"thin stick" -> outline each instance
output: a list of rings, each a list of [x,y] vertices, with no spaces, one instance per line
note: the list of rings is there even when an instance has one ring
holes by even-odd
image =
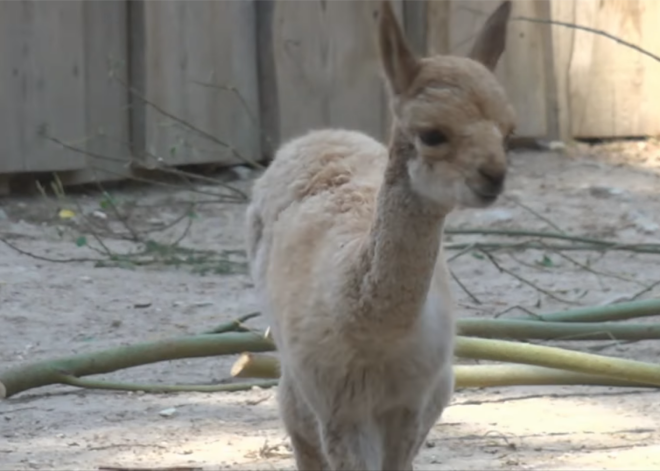
[[[130,85],[119,78],[115,77],[116,80],[125,87],[130,93],[138,98],[144,103],[170,119],[198,133],[207,139],[229,150],[232,154],[234,156],[240,160],[251,165],[255,168],[263,168],[263,166],[253,160],[243,156],[232,145],[201,129],[165,110],[148,99],[135,88]]]
[[[482,304],[482,302],[464,285],[451,268],[449,268],[449,272],[452,277],[454,280],[465,293],[477,304]]]
[[[223,85],[208,83],[192,80],[192,82],[198,85],[222,91],[233,93],[241,103],[242,106],[252,123],[268,144],[272,144],[272,140],[260,125],[257,117],[253,114],[248,105],[246,100],[237,88],[233,86]]]
[[[562,234],[566,233],[556,224],[548,218],[542,215],[532,208],[528,206],[514,198],[508,197],[507,195],[506,199],[516,205],[522,208],[540,220],[546,223],[552,228]]]
[[[243,324],[248,321],[261,315],[261,312],[254,312],[242,316],[236,319],[226,323],[220,325],[210,330],[203,332],[203,334],[218,334],[235,331],[243,331],[243,329],[249,330]]]
[[[511,18],[512,21],[527,21],[529,22],[569,27],[567,28],[585,31],[605,37],[647,56],[657,61],[660,61],[660,56],[654,54],[643,48],[604,31],[589,27],[561,21],[524,17],[520,16]]]
[[[616,242],[586,237],[576,236],[565,234],[540,231],[514,230],[487,229],[467,228],[455,229],[447,228],[444,233],[450,234],[471,235],[497,235],[509,237],[528,237],[554,239],[611,247],[623,247],[629,245],[649,247],[653,247],[660,250],[660,244],[623,244]]]
[[[552,249],[548,250],[552,252],[565,259],[584,270],[592,273],[598,277],[607,277],[637,284],[647,287],[645,284],[637,280],[629,278],[619,275],[598,270],[595,269],[585,264],[580,262],[573,258],[559,251]]]
[[[32,253],[24,250],[14,244],[9,242],[6,238],[0,237],[0,241],[18,253],[27,256],[36,260],[54,263],[70,263],[99,262],[103,261],[102,259],[88,258],[84,257],[80,258],[73,258],[59,259],[47,257]]]
[[[660,254],[660,245],[656,246],[652,244],[622,244],[614,245],[590,244],[586,243],[582,244],[549,244],[538,241],[522,241],[524,242],[508,243],[478,242],[446,244],[442,246],[447,250],[463,250],[467,248],[479,249],[491,251],[504,250],[527,250],[531,249],[540,250],[545,250],[549,249],[557,251],[589,251],[606,253],[608,251],[626,251],[641,254]]]
[[[277,386],[278,381],[264,381],[249,383],[231,383],[212,385],[166,385],[150,384],[128,383],[119,383],[78,378],[70,375],[62,375],[59,379],[59,383],[72,386],[89,389],[124,391],[137,391],[157,393],[158,392],[199,392],[203,393],[222,392],[233,392],[250,390],[256,387],[263,388],[269,388]]]
[[[659,280],[641,290],[632,296],[631,300],[635,300],[639,298],[646,293],[651,291],[656,287],[660,285],[660,280]]]
[[[574,301],[568,300],[558,296],[551,292],[542,288],[534,283],[521,276],[510,270],[500,265],[498,261],[487,251],[480,249],[480,252],[484,254],[493,264],[500,272],[506,273],[515,278],[523,283],[548,296],[558,301],[568,304],[578,304]]]
[[[202,175],[198,175],[175,168],[169,167],[160,163],[158,158],[153,156],[157,163],[153,168],[149,167],[138,161],[132,161],[131,165],[150,171],[157,170],[164,173],[186,178],[192,178],[219,186],[228,190],[237,195],[241,202],[247,201],[248,197],[244,192],[226,183]],[[106,160],[120,162],[125,162],[123,159],[115,158],[88,151],[66,143],[54,137],[44,134],[43,137],[57,144],[70,151],[82,154],[86,156],[100,160]],[[230,199],[231,195],[217,195],[207,192],[207,194],[212,194],[215,196],[222,196]],[[191,185],[189,180],[184,180],[190,187]],[[103,171],[109,173],[113,173],[104,169]],[[151,181],[145,180],[149,183],[155,183]],[[128,179],[136,177],[129,176]]]

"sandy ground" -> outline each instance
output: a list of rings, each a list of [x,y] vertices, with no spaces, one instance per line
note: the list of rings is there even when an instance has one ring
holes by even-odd
[[[254,293],[243,266],[243,205],[199,203],[193,225],[181,243],[189,248],[213,250],[216,254],[181,266],[100,266],[83,262],[53,263],[24,255],[0,243],[0,370],[34,361],[156,339],[196,333],[256,309]],[[231,469],[294,469],[289,446],[278,419],[274,389],[232,393],[149,394],[84,390],[62,386],[51,386],[25,392],[0,403],[0,470],[90,470],[105,466],[144,467],[186,466],[206,470]],[[415,465],[419,470],[566,469],[660,469],[660,412],[657,392],[599,387],[515,387],[458,391],[441,421],[435,426]],[[545,219],[570,233],[632,241],[658,241],[660,218],[658,200],[660,153],[656,144],[631,143],[597,150],[582,147],[563,155],[547,152],[514,152],[506,197],[490,210],[457,212],[449,220],[452,227],[549,229]],[[610,253],[601,258],[593,253],[570,253],[583,264],[590,258],[592,273],[551,252],[530,251],[497,255],[502,265],[561,299],[580,305],[607,303],[633,296],[660,278],[660,265],[656,256]],[[39,197],[17,196],[1,199],[0,234],[22,250],[52,258],[98,257],[88,247],[78,247],[75,223],[58,219],[57,210],[65,207],[88,214],[98,209],[103,196],[90,191],[59,203]],[[517,305],[541,313],[572,307],[498,270],[487,260],[466,254],[451,263],[451,267],[480,303],[455,286],[461,316],[490,317]],[[142,229],[173,220],[200,190],[213,191],[213,186],[196,186],[196,190],[131,187],[111,190],[118,203],[133,210],[132,224]],[[149,383],[218,383],[226,380],[235,357],[175,361],[134,368],[107,375],[103,379]],[[657,362],[660,346],[656,340],[629,344],[610,344],[601,353]],[[128,250],[129,244],[104,236],[112,251]],[[453,236],[448,243],[483,240],[484,236]],[[233,184],[248,189],[250,180],[238,179]],[[546,256],[551,262],[549,268],[536,263]],[[590,343],[571,344],[588,352]],[[607,272],[627,277],[629,281],[606,276]],[[650,289],[642,298],[657,295],[659,289]],[[251,325],[264,328],[263,320],[257,319]],[[114,222],[110,226],[115,233],[122,227]],[[172,416],[160,413],[174,407]]]

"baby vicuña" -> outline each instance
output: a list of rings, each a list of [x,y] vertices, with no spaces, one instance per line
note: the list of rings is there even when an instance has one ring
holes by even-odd
[[[455,326],[448,271],[441,246],[444,220],[456,206],[479,208],[490,206],[503,191],[507,165],[505,144],[515,127],[515,113],[493,72],[504,49],[511,4],[505,0],[486,21],[468,57],[441,55],[419,58],[410,49],[388,1],[382,3],[378,23],[378,44],[389,93],[393,119],[388,148],[361,132],[339,129],[315,130],[282,145],[266,172],[255,182],[247,217],[248,254],[255,287],[281,359],[281,378],[278,393],[280,414],[291,440],[299,470],[412,470],[414,457],[451,398],[454,386],[452,367]]]

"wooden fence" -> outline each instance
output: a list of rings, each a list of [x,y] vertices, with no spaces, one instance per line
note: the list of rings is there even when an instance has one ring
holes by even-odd
[[[270,155],[278,143],[310,128],[328,126],[356,128],[383,140],[388,129],[388,113],[374,42],[374,18],[380,3],[370,0],[253,0],[231,1],[22,0],[0,2],[0,98],[0,179],[21,172],[63,172],[72,183],[125,177],[136,162],[144,166],[201,163],[231,164]],[[660,62],[591,32],[518,20],[511,22],[507,50],[497,71],[519,114],[518,136],[540,138],[599,138],[660,135]],[[568,22],[600,29],[660,55],[660,3],[656,0],[514,0],[513,15]],[[464,53],[498,0],[394,0],[413,46],[421,53]]]

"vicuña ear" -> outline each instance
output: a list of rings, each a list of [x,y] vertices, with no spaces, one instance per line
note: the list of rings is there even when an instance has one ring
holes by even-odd
[[[398,23],[389,0],[384,0],[381,5],[381,11],[379,25],[379,46],[381,62],[392,91],[395,95],[403,93],[411,84],[419,70],[419,60],[410,48]]]
[[[510,0],[506,0],[492,13],[482,28],[468,57],[480,62],[493,72],[505,48],[506,40],[507,28],[512,6]]]

